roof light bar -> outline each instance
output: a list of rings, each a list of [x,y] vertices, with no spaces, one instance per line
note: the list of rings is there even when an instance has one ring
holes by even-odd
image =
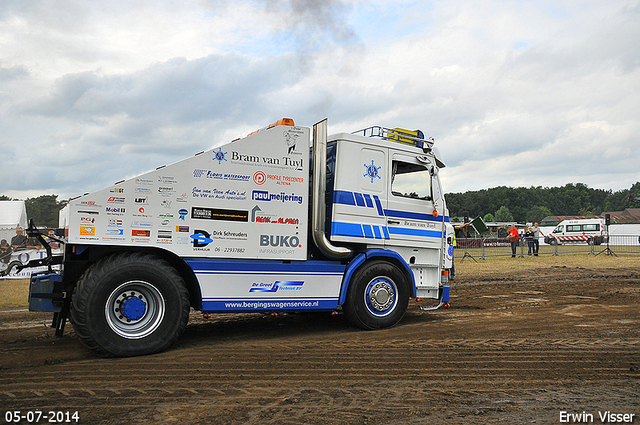
[[[430,148],[433,144],[433,139],[429,139],[425,140],[423,132],[419,130],[412,131],[400,128],[395,128],[391,129],[379,126],[374,126],[351,133],[362,135],[366,137],[376,137],[381,139],[423,148]]]
[[[270,129],[277,126],[284,125],[291,126],[295,126],[294,120],[290,118],[283,118],[274,122],[269,125],[259,129],[252,132],[247,135],[248,136],[252,135],[264,130]]]

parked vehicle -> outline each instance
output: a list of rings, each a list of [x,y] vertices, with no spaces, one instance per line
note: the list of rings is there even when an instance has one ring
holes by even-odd
[[[552,245],[561,244],[576,244],[585,243],[591,245],[599,245],[606,242],[605,228],[604,221],[598,218],[592,219],[585,219],[565,220],[558,224],[550,234],[545,237],[544,242]]]

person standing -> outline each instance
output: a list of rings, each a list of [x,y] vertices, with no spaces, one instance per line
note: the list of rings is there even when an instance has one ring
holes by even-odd
[[[534,251],[534,233],[533,229],[530,225],[527,230],[524,234],[525,241],[527,242],[528,250],[528,256],[532,256],[532,255]]]
[[[516,258],[516,253],[517,247],[519,243],[519,235],[518,231],[515,226],[512,223],[509,233],[508,237],[510,241],[512,254],[512,258]]]
[[[545,236],[539,228],[539,226],[537,222],[534,225],[533,229],[534,235],[534,251],[533,255],[538,257],[539,248],[540,244],[539,241],[540,235]]]
[[[452,259],[450,273],[450,277],[449,275],[450,280],[454,280],[455,276],[454,256],[455,250],[456,244],[457,246],[455,231],[455,226],[454,229],[452,243],[452,256],[451,254]]]

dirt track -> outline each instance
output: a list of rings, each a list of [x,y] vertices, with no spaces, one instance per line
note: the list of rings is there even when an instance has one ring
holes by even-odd
[[[0,312],[0,403],[3,422],[6,410],[78,411],[81,424],[177,423],[184,424],[399,424],[449,423],[482,424],[560,424],[560,411],[591,414],[599,424],[598,411],[634,414],[634,423],[640,423],[640,271],[632,269],[598,271],[580,268],[540,269],[524,276],[482,282],[462,277],[452,283],[452,308],[428,313],[419,311],[414,301],[399,327],[370,333],[350,327],[342,315],[319,314],[270,316],[264,315],[225,315],[206,320],[193,312],[185,337],[168,352],[140,358],[102,359],[82,347],[69,325],[64,339],[52,338],[53,331],[41,325],[51,317],[18,310]]]

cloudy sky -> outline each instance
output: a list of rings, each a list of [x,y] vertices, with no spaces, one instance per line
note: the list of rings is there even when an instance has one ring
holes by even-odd
[[[624,190],[640,179],[640,5],[638,0],[435,1],[383,0],[214,0],[148,1],[1,0],[0,5],[0,139],[1,165],[0,194],[20,199],[55,193],[62,199],[98,189],[227,142],[283,117],[293,117],[298,125],[309,126],[327,116],[330,133],[353,131],[373,125],[419,129],[435,139],[448,167],[440,173],[447,192],[461,192],[499,186],[557,186],[580,182],[595,188]]]

